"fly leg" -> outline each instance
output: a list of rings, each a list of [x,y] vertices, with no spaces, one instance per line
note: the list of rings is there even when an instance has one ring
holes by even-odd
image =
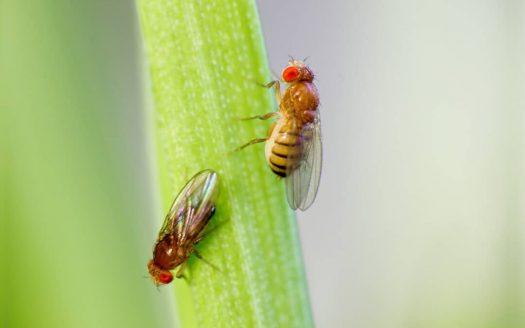
[[[201,260],[205,263],[212,267],[214,269],[222,273],[222,271],[216,266],[202,257],[202,256],[198,251],[194,250],[194,252],[193,252],[197,258]]]
[[[188,281],[187,277],[184,275],[184,271],[186,267],[187,261],[185,261],[180,265],[179,269],[176,274],[176,278],[181,279],[179,278],[183,278],[184,280]]]
[[[241,150],[251,145],[267,141],[270,137],[271,136],[276,125],[276,122],[273,122],[270,126],[268,130],[268,133],[266,138],[260,138],[254,139],[243,145],[233,150],[232,152],[236,152]]]
[[[279,113],[277,112],[272,112],[261,115],[258,115],[244,118],[240,118],[240,120],[250,120],[254,119],[265,120],[275,117],[279,116]]]
[[[229,153],[237,152],[251,145],[253,145],[259,143],[265,142],[268,139],[266,138],[256,138],[241,146],[237,148],[236,148]]]
[[[265,142],[269,139],[272,134],[273,130],[276,126],[276,122],[274,122],[270,125],[267,136],[266,138],[257,138],[252,140],[245,144],[240,146],[229,152],[229,154],[231,154],[235,152],[237,152],[251,145],[253,145],[259,143]],[[280,116],[280,112],[269,112],[271,113],[264,114],[264,115],[251,117],[245,119],[253,119],[258,118],[262,120],[267,119],[274,116]]]
[[[268,88],[276,87],[275,88],[275,94],[278,106],[280,106],[281,100],[281,95],[280,84],[279,80],[274,80],[270,82],[261,86]]]

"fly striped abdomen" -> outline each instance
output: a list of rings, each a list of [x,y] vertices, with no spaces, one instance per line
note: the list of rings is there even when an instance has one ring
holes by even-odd
[[[287,126],[289,125],[284,125],[282,119],[273,129],[267,142],[266,149],[267,161],[272,171],[276,174],[282,177],[286,177],[287,173],[297,165],[299,160],[299,156],[301,152],[302,142],[302,138],[300,134],[300,129]]]

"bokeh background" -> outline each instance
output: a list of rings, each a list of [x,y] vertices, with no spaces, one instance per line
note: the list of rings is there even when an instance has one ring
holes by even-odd
[[[298,216],[313,311],[317,327],[525,327],[525,243],[524,157],[525,135],[525,4],[521,1],[285,1],[259,1],[258,5],[271,66],[278,74],[290,55],[300,58],[309,56],[308,62],[319,77],[325,153],[322,181],[316,204]],[[155,220],[144,219],[160,216],[151,149],[148,85],[134,3],[127,1],[56,1],[4,1],[0,3],[0,94],[2,225],[8,233],[4,239],[2,324],[20,327],[36,326],[44,321],[49,327],[76,327],[80,319],[85,327],[166,327],[173,321],[166,314],[172,306],[167,293],[160,293],[128,272],[145,271],[143,259],[150,257],[151,241],[144,231],[155,237]],[[94,285],[105,293],[90,293]],[[93,253],[97,253],[97,262],[90,262]]]
[[[525,8],[523,1],[260,1],[259,5],[271,66],[279,73],[288,56],[306,57],[319,78],[325,155],[322,180],[316,203],[306,212],[298,215],[315,319],[319,327],[525,327],[524,220],[525,72],[524,68]]]

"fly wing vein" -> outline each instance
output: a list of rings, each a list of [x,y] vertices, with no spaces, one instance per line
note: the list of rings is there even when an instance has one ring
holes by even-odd
[[[216,172],[206,170],[198,173],[189,181],[174,200],[170,209],[165,219],[162,229],[160,230],[158,240],[162,239],[166,234],[170,234],[177,238],[177,243],[182,244],[188,241],[194,240],[202,231],[211,217],[218,192],[218,184]]]
[[[301,145],[300,158],[297,165],[289,169],[286,181],[287,199],[292,209],[297,209],[306,210],[313,202],[317,193],[320,179],[322,156],[322,148],[320,128],[320,119],[318,114],[314,122],[304,127],[301,131],[302,142]],[[288,161],[293,163],[293,160]]]

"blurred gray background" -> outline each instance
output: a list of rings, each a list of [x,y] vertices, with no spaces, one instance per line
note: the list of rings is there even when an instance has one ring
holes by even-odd
[[[525,84],[524,55],[525,5],[520,1],[285,1],[258,1],[271,66],[278,75],[291,55],[298,58],[309,56],[308,62],[317,74],[321,99],[324,157],[322,180],[317,200],[307,212],[298,214],[305,262],[315,320],[318,327],[525,327],[524,224],[524,142]]]

